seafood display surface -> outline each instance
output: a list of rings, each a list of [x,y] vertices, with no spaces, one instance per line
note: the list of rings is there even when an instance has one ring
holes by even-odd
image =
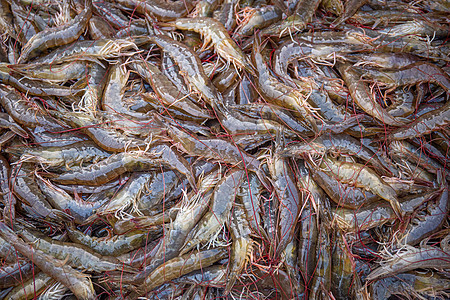
[[[327,300],[450,299],[450,2],[446,0],[121,0],[0,0],[0,299],[32,300],[157,299],[266,299]]]

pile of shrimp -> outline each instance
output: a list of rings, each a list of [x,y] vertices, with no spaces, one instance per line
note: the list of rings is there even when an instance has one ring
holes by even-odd
[[[111,0],[96,2],[89,0],[0,0],[0,299],[355,299],[450,299],[449,157],[450,143],[450,6],[448,0],[272,0]]]

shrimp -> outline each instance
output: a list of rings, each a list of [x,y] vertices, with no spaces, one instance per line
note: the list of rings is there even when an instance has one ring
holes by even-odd
[[[211,118],[211,115],[206,111],[193,102],[183,94],[179,92],[177,88],[157,67],[150,63],[143,61],[133,61],[128,64],[135,71],[152,86],[153,89],[165,106],[176,108],[191,115],[202,118],[204,120]]]
[[[254,76],[256,75],[255,69],[243,52],[231,38],[228,33],[223,24],[214,19],[205,17],[195,18],[192,19],[182,18],[177,19],[174,21],[163,25],[175,26],[177,29],[184,30],[189,30],[194,31],[203,36],[204,40],[203,49],[210,43],[212,44],[217,54],[228,62],[233,64],[237,69],[244,69]]]
[[[49,181],[43,178],[36,174],[36,182],[39,187],[41,191],[46,197],[49,203],[54,207],[62,211],[69,212],[74,219],[74,223],[83,224],[90,216],[94,214],[95,210],[101,207],[109,199],[106,197],[98,201],[92,202],[85,201],[81,199],[75,199],[62,189],[54,185]]]
[[[35,213],[44,218],[48,218],[56,220],[67,220],[69,221],[73,219],[69,214],[57,209],[53,209],[44,196],[35,181],[33,175],[34,169],[33,165],[26,163],[20,163],[12,170],[11,177],[11,185],[15,195],[27,204],[31,206],[31,208]]]
[[[287,156],[298,155],[313,155],[322,156],[330,153],[333,155],[344,154],[357,157],[367,162],[373,166],[384,175],[389,175],[390,172],[388,167],[378,155],[351,136],[344,134],[335,135],[331,134],[326,134],[313,139],[309,142],[297,143],[292,143],[285,147],[281,153],[281,155]]]
[[[10,187],[10,183],[11,173],[10,166],[8,162],[4,157],[0,155],[0,190],[1,196],[0,201],[4,204],[3,215],[4,220],[10,222],[11,225],[15,218],[15,206],[17,201],[16,198],[12,192]]]
[[[418,220],[412,220],[412,222],[406,231],[402,240],[402,243],[408,244],[413,246],[420,242],[423,239],[440,230],[440,229],[447,218],[450,212],[449,189],[448,183],[443,176],[443,171],[438,171],[437,180],[440,185],[439,196],[426,208],[427,214],[424,216],[417,216]]]
[[[317,258],[317,263],[313,278],[312,279],[309,296],[309,299],[324,299],[322,300],[328,299],[327,292],[331,290],[332,278],[332,255],[330,239],[328,231],[327,226],[323,224],[319,232],[316,252]]]
[[[23,280],[27,280],[31,277],[33,277],[34,268],[32,262],[28,260],[19,260],[15,262],[2,266],[0,270],[0,288],[3,289],[14,286],[18,284]]]
[[[394,295],[400,295],[406,297],[415,297],[416,299],[439,298],[443,299],[448,295],[446,292],[450,287],[450,280],[436,272],[426,273],[422,271],[413,271],[411,272],[398,274],[394,276],[381,279],[374,282],[370,285],[370,293],[375,300],[389,299]]]
[[[14,89],[8,88],[4,86],[0,86],[0,103],[10,116],[19,124],[25,126],[23,127],[32,128],[41,127],[49,131],[55,131],[67,129],[63,126],[65,124],[48,117],[36,102],[23,98],[21,94]]]
[[[27,243],[32,243],[34,248],[59,260],[67,260],[67,264],[71,266],[71,267],[83,269],[88,271],[101,272],[117,270],[122,270],[125,272],[135,272],[135,269],[127,265],[123,265],[120,261],[113,257],[107,256],[103,256],[94,252],[94,251],[83,245],[72,243],[57,241],[42,235],[37,232],[33,232],[22,227],[19,234]]]
[[[81,300],[96,300],[96,294],[91,281],[88,276],[76,270],[62,262],[30,246],[22,240],[8,227],[2,222],[0,222],[0,237],[9,241],[17,251],[32,261],[41,271],[58,281],[70,289],[77,298]]]
[[[355,211],[354,209],[338,208],[332,210],[333,217],[342,230],[351,232],[358,231],[362,231],[381,226],[386,223],[395,221],[396,216],[391,206],[386,203],[376,203],[376,202],[359,208]],[[410,215],[420,206],[425,202],[428,201],[435,196],[436,192],[432,191],[433,192],[418,194],[400,198],[400,205],[405,214]]]
[[[141,45],[148,42],[148,37],[128,37],[126,38],[91,40],[87,40],[77,41],[67,46],[58,48],[47,55],[36,60],[32,63],[47,64],[56,64],[64,62],[78,61],[82,59],[96,63],[100,63],[98,59],[116,58],[122,55],[134,55],[136,52],[124,52],[133,49],[137,50],[137,45]]]
[[[261,217],[261,204],[260,202],[261,196],[264,190],[264,187],[256,175],[252,173],[248,174],[248,181],[246,178],[240,187],[240,191],[238,197],[240,201],[244,206],[244,210],[246,215],[246,219],[250,227],[254,232],[259,233],[262,228]]]
[[[97,216],[102,216],[110,214],[114,214],[119,217],[130,205],[134,206],[132,210],[136,210],[137,204],[141,195],[147,188],[148,183],[152,180],[154,174],[150,173],[133,173],[127,183],[123,185],[119,191],[111,198],[111,200],[105,203],[101,207],[97,209],[96,214],[90,218],[86,220],[86,223],[89,223],[93,218],[97,218]]]
[[[392,132],[388,137],[394,140],[400,140],[409,139],[422,136],[431,133],[436,130],[447,127],[450,123],[450,101],[447,101],[444,106],[426,113],[416,119],[412,122],[403,127],[397,129]]]
[[[109,74],[103,93],[102,103],[102,107],[105,112],[116,114],[120,114],[120,119],[123,119],[124,116],[139,120],[145,120],[149,118],[145,114],[133,111],[128,108],[125,104],[123,99],[124,97],[125,88],[129,78],[129,72],[126,72],[125,66],[119,63],[110,67]]]
[[[65,113],[51,111],[51,114],[65,121],[75,128],[79,128],[79,130],[88,136],[101,148],[109,152],[122,152],[129,150],[146,149],[150,143],[144,140],[127,136],[114,129],[102,127],[98,122],[97,119],[90,115],[82,113],[73,113],[69,112]]]
[[[157,35],[149,38],[151,42],[155,43],[165,52],[169,54],[178,66],[189,84],[197,90],[212,107],[216,107],[223,102],[221,95],[214,86],[211,81],[205,73],[199,57],[194,51],[182,43],[174,40],[166,36],[161,35]]]
[[[351,68],[351,66],[347,64],[338,64],[337,67],[343,78],[349,90],[353,100],[362,110],[371,116],[380,121],[389,125],[396,126],[402,126],[405,124],[396,118],[391,116],[376,100],[374,96],[370,90],[369,85],[360,78],[360,74]]]
[[[141,151],[132,151],[112,155],[101,161],[85,167],[58,175],[46,174],[44,176],[50,176],[52,180],[59,183],[68,184],[102,185],[118,177],[126,172],[133,171],[141,171],[158,169],[166,164],[155,155]]]
[[[385,70],[369,69],[362,75],[365,77],[369,77],[377,80],[391,88],[401,86],[409,86],[429,82],[437,84],[443,88],[448,93],[450,93],[450,76],[440,68],[437,66],[428,62],[416,62],[418,63],[411,64],[396,70]]]
[[[260,172],[259,167],[260,163],[256,158],[240,149],[237,146],[226,140],[214,138],[198,138],[169,124],[168,129],[169,135],[173,140],[178,148],[183,152],[213,160],[220,161],[236,166],[248,169],[256,173],[261,180],[262,175]]]
[[[234,169],[219,182],[213,192],[211,208],[202,218],[195,228],[190,232],[182,249],[181,254],[185,254],[196,246],[207,242],[211,242],[219,234],[221,229],[225,222],[227,222],[234,202],[245,173],[242,170]]]
[[[252,57],[257,69],[258,79],[257,83],[258,89],[261,94],[267,101],[291,110],[302,118],[308,121],[308,125],[312,127],[315,132],[319,131],[313,112],[314,111],[306,101],[306,96],[297,89],[293,89],[278,81],[270,72],[260,52],[261,50],[259,37],[253,45],[253,52]]]
[[[336,241],[332,247],[331,262],[331,290],[335,299],[350,299],[354,298],[355,289],[352,287],[355,276],[358,276],[354,267],[354,263],[352,255],[346,245],[346,241],[344,241],[344,232],[336,231],[334,235]]]
[[[328,158],[322,162],[321,167],[323,171],[332,176],[336,176],[338,180],[344,183],[350,183],[357,187],[363,188],[377,195],[383,199],[389,202],[397,215],[400,219],[402,217],[403,213],[399,204],[397,194],[393,188],[371,169],[361,164],[342,162]]]
[[[32,148],[24,146],[10,147],[6,149],[6,152],[20,157],[20,160],[30,162],[36,163],[55,168],[64,167],[68,169],[75,166],[81,166],[85,163],[97,162],[110,156],[111,154],[100,148],[90,141],[84,141],[82,142],[77,142],[66,146],[50,147],[36,147]]]
[[[159,0],[155,0],[151,2],[144,2],[137,0],[114,0],[113,2],[127,8],[129,8],[143,15],[147,14],[156,16],[158,20],[165,21],[176,19],[180,18],[186,15],[194,6],[194,1],[183,1],[179,0],[175,1]]]
[[[372,281],[383,277],[396,275],[396,274],[422,268],[431,268],[444,269],[450,267],[450,253],[444,250],[430,246],[421,246],[420,248],[416,248],[409,246],[403,251],[401,250],[390,259],[385,261],[382,265],[371,272],[367,277],[367,281]]]
[[[40,272],[36,274],[35,273],[34,277],[29,279],[18,285],[7,294],[6,299],[17,300],[31,299],[38,295],[42,292],[55,281],[52,277],[48,276],[45,272]]]
[[[245,216],[245,212],[239,205],[235,205],[232,212],[231,220],[229,225],[231,230],[231,235],[233,242],[231,247],[230,262],[230,268],[225,289],[225,293],[229,294],[239,276],[244,268],[247,258],[252,248],[252,241],[250,237],[250,228]]]
[[[58,64],[26,64],[8,65],[8,68],[10,68],[16,72],[29,79],[44,80],[57,83],[64,83],[70,80],[77,80],[83,77],[88,69],[90,69],[90,65],[85,62],[81,61],[77,61],[73,62],[69,62]]]
[[[82,12],[75,17],[72,21],[64,25],[44,30],[33,36],[22,49],[22,52],[18,62],[26,62],[48,49],[54,47],[68,44],[78,39],[84,31],[92,14],[92,0],[85,0],[85,7]]]
[[[169,260],[154,270],[145,280],[143,284],[138,287],[138,294],[143,294],[155,288],[168,281],[172,280],[196,270],[208,267],[218,261],[226,257],[228,254],[226,248],[213,248],[213,249],[201,251],[195,251],[192,253],[182,255]]]
[[[301,201],[300,194],[295,183],[296,181],[295,177],[286,159],[281,157],[276,151],[272,158],[268,161],[269,171],[272,177],[275,194],[278,204],[278,210],[277,223],[278,241],[276,250],[276,254],[279,255],[283,252],[287,245],[293,238],[297,222],[300,215]]]
[[[233,35],[233,38],[237,38],[240,39],[246,36],[250,36],[255,30],[264,28],[272,24],[281,20],[282,16],[282,11],[276,6],[269,5],[259,8],[255,8],[250,10],[250,12],[245,12],[249,15],[245,17],[243,22],[238,26]]]
[[[222,178],[221,169],[214,168],[213,170],[207,173],[199,179],[198,191],[188,194],[184,193],[183,199],[178,213],[175,219],[171,224],[168,231],[160,242],[156,251],[151,255],[152,259],[150,264],[140,273],[131,282],[142,283],[145,278],[159,266],[165,262],[178,256],[185,242],[187,237],[209,206],[212,195],[212,190],[215,186]]]
[[[116,257],[123,254],[131,251],[143,246],[146,242],[148,233],[146,232],[132,232],[128,234],[118,236],[114,236],[111,238],[99,238],[93,237],[86,235],[81,232],[70,226],[66,228],[69,236],[72,241],[86,246],[98,253],[105,256],[112,256]]]

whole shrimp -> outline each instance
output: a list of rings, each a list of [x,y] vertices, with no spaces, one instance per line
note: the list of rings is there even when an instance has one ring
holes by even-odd
[[[287,245],[293,238],[297,221],[300,215],[301,201],[300,194],[295,183],[295,176],[286,158],[281,157],[276,151],[273,156],[268,162],[269,170],[272,177],[275,194],[278,204],[278,214],[277,218],[278,234],[278,241],[276,250],[276,254],[279,255],[283,252]]]
[[[48,49],[54,47],[68,44],[78,39],[85,29],[92,14],[92,0],[85,0],[85,6],[82,12],[75,17],[72,21],[64,25],[44,30],[33,36],[22,49],[22,52],[18,62],[26,62],[30,59],[33,58]]]
[[[291,110],[305,120],[308,121],[308,125],[312,127],[315,132],[319,131],[316,118],[314,116],[312,107],[306,102],[306,96],[299,90],[291,88],[280,82],[271,74],[269,69],[265,62],[261,53],[260,39],[258,37],[253,46],[253,50],[252,57],[257,69],[258,79],[257,83],[258,89],[261,94],[267,101]]]
[[[218,55],[223,58],[229,63],[231,63],[236,67],[240,69],[244,69],[254,76],[256,75],[255,69],[243,52],[231,38],[228,33],[223,24],[213,18],[203,17],[190,19],[184,18],[175,19],[177,20],[166,24],[173,26],[181,30],[190,30],[198,33],[203,36],[204,40],[203,49],[211,42]]]
[[[145,280],[143,284],[139,286],[137,294],[141,295],[159,286],[165,282],[172,280],[196,270],[208,267],[211,265],[227,256],[227,250],[224,248],[214,248],[209,250],[199,251],[179,256],[167,261],[152,272]]]
[[[418,220],[412,220],[412,223],[408,227],[404,236],[404,238],[401,242],[411,245],[415,245],[425,238],[440,230],[443,224],[447,218],[450,212],[449,189],[448,183],[443,175],[442,169],[437,173],[437,180],[440,185],[439,195],[426,209],[428,213],[424,216],[417,216]]]
[[[59,183],[71,184],[102,185],[112,180],[129,171],[141,171],[157,169],[165,165],[162,160],[153,154],[146,153],[142,151],[134,151],[115,154],[97,163],[75,170],[61,174],[45,174],[45,176],[50,176],[52,180]]]
[[[408,247],[404,250],[401,250],[390,259],[386,261],[379,267],[371,272],[367,277],[367,281],[376,280],[383,277],[396,275],[397,274],[421,268],[430,268],[445,269],[450,267],[450,254],[445,247],[442,249],[430,246],[421,246],[420,248]]]
[[[450,123],[450,101],[447,101],[444,106],[426,113],[416,119],[412,122],[403,127],[397,129],[392,132],[388,137],[394,140],[402,140],[411,138],[418,137],[431,133],[436,130],[447,127]]]
[[[361,164],[336,161],[336,160],[329,158],[322,162],[321,167],[323,171],[337,178],[344,183],[351,183],[358,187],[363,188],[379,196],[389,202],[394,210],[398,217],[402,217],[403,213],[399,204],[397,194],[393,188],[371,169]]]
[[[203,243],[209,242],[217,236],[225,222],[228,222],[228,219],[231,213],[231,209],[239,188],[244,176],[245,172],[239,169],[235,169],[225,176],[217,185],[213,192],[211,209],[203,217],[194,229],[190,233],[186,240],[186,242],[182,249],[181,254],[185,254],[196,246]]]
[[[88,276],[59,261],[48,255],[31,247],[17,236],[11,229],[2,222],[0,222],[0,237],[9,241],[9,242],[16,250],[29,259],[33,261],[38,268],[51,277],[60,282],[71,290],[76,297],[81,300],[96,300],[96,294],[91,281]]]

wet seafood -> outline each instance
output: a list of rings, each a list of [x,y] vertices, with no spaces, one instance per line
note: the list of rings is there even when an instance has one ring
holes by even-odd
[[[307,0],[109,0],[98,2],[87,0],[0,0],[0,299],[357,299],[448,299],[450,294],[448,275],[450,242],[448,183],[450,179],[449,1]]]

